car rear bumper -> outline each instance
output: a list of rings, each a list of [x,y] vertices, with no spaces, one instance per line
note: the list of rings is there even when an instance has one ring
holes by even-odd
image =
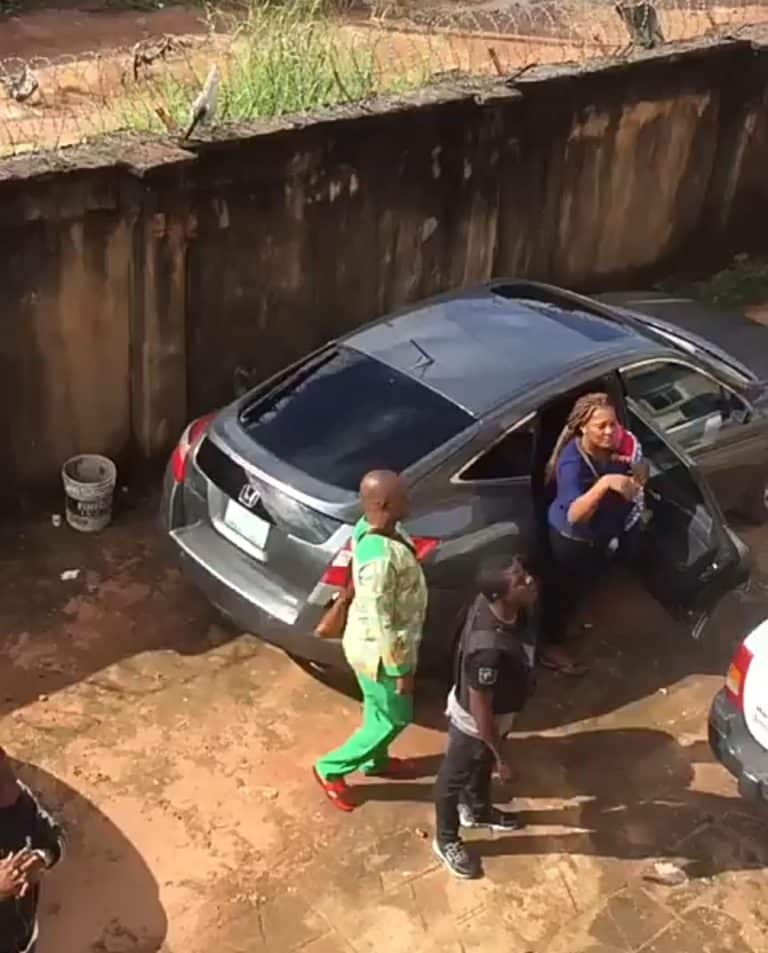
[[[747,799],[768,804],[768,751],[756,742],[749,731],[741,711],[734,707],[723,690],[714,698],[709,715],[709,744],[715,756],[737,780],[740,794]]]
[[[264,603],[276,604],[271,587],[259,581],[248,589],[242,583],[242,579],[228,578],[217,566],[214,570],[208,563],[208,545],[205,562],[200,557],[198,546],[206,535],[214,536],[215,532],[211,527],[194,526],[170,535],[177,551],[177,559],[186,578],[224,615],[240,628],[298,657],[324,665],[338,667],[346,665],[340,640],[325,640],[315,637],[308,623],[306,630],[301,627],[300,616],[292,623],[278,618],[265,608]],[[216,540],[207,539],[206,545],[213,541],[215,547]],[[191,531],[198,531],[196,538]]]
[[[322,640],[313,635],[314,629],[323,614],[322,601],[326,593],[318,586],[308,599],[297,592],[291,596],[289,580],[270,577],[269,571],[235,548],[204,517],[189,523],[190,513],[185,511],[184,492],[167,471],[161,507],[160,521],[170,559],[177,563],[190,583],[201,592],[212,605],[239,628],[281,648],[293,656],[336,669],[348,667],[340,640]],[[420,670],[443,677],[452,674],[455,642],[464,609],[464,596],[461,590],[431,587],[428,612],[420,656]],[[329,599],[335,590],[328,588]]]
[[[254,567],[251,560],[241,554],[208,523],[199,522],[184,526],[179,488],[166,477],[161,512],[161,523],[172,554],[185,576],[206,598],[210,603],[239,628],[281,648],[291,654],[318,664],[339,667],[346,665],[340,640],[325,640],[317,638],[313,632],[317,619],[311,618],[279,583]],[[321,616],[322,610],[313,606],[313,615]]]

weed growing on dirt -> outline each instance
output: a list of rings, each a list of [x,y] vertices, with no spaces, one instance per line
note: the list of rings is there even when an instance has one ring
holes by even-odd
[[[248,19],[240,26],[235,42],[240,42],[241,52],[235,59],[229,70],[222,103],[222,118],[226,120],[258,116],[274,116],[294,112],[302,112],[341,101],[360,100],[372,95],[376,89],[375,63],[372,50],[363,43],[341,42],[333,24],[318,3],[295,3],[282,6],[257,5],[250,8]]]
[[[768,301],[768,260],[764,258],[754,258],[744,253],[735,257],[731,265],[710,277],[699,281],[666,283],[666,290],[674,291],[725,308],[739,308]]]
[[[186,55],[184,63],[169,60],[139,80],[132,90],[115,104],[121,115],[121,125],[139,131],[176,131],[188,124],[191,104],[213,62],[217,62],[222,76],[215,117],[216,124],[310,112],[345,102],[359,102],[381,94],[398,93],[423,85],[435,70],[423,59],[409,63],[407,68],[384,69],[379,51],[383,41],[381,31],[343,25],[323,0],[287,0],[279,5],[263,0],[252,2],[224,32],[217,32],[211,13],[208,51]],[[214,20],[221,31],[222,13],[217,11]]]

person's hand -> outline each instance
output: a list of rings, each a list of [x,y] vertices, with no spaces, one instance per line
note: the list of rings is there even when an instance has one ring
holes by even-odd
[[[47,864],[39,852],[33,851],[29,849],[25,849],[17,856],[16,867],[23,879],[23,885],[19,895],[23,897],[28,888],[39,880],[40,876],[46,868]]]
[[[600,478],[605,488],[618,494],[628,501],[633,500],[637,493],[639,485],[633,477],[620,474],[607,474]]]
[[[497,762],[497,772],[499,780],[503,783],[509,783],[512,779],[514,775],[512,767],[504,760],[500,758]]]
[[[650,466],[647,460],[641,460],[631,465],[631,469],[633,478],[638,485],[642,487],[646,484],[650,476]]]
[[[18,854],[9,854],[0,860],[0,900],[4,900],[21,895],[22,891],[25,887],[25,878],[18,868]]]
[[[414,677],[412,673],[407,675],[398,677],[396,680],[395,690],[398,695],[413,695],[414,691]]]

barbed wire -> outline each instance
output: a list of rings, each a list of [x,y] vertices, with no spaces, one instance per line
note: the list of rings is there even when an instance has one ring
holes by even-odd
[[[592,0],[535,0],[498,6],[483,0],[470,7],[421,10],[400,6],[374,9],[368,18],[339,19],[300,7],[268,7],[224,33],[212,29],[204,36],[155,36],[128,48],[66,56],[0,59],[0,157],[61,148],[124,129],[177,136],[189,126],[193,105],[215,63],[222,79],[216,105],[204,119],[218,124],[315,110],[322,107],[405,92],[445,75],[514,75],[531,66],[569,62],[586,63],[596,58],[625,56],[638,47],[650,48],[668,42],[734,35],[750,25],[768,23],[768,1],[656,0],[621,0],[617,3]]]

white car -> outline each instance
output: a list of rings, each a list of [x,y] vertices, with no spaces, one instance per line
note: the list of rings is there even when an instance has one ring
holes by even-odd
[[[740,794],[751,800],[768,802],[768,619],[756,627],[739,647],[729,668],[724,687],[714,699],[709,716],[709,741],[715,756],[738,780]]]

